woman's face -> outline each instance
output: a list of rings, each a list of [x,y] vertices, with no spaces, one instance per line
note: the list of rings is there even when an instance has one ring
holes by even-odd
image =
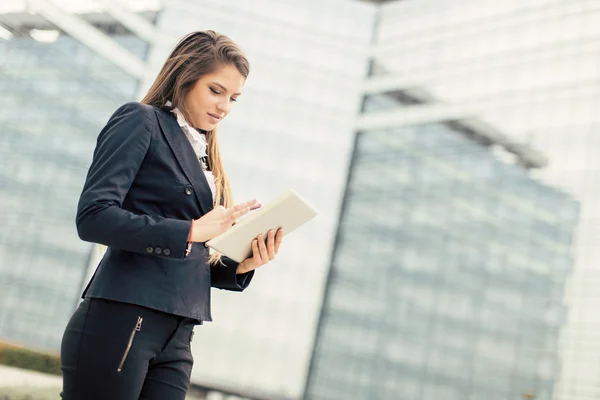
[[[195,128],[210,131],[230,112],[232,105],[240,94],[245,80],[244,76],[232,65],[226,65],[219,68],[212,73],[203,75],[194,85],[192,89],[187,93],[184,99],[186,108],[189,114],[190,122]]]

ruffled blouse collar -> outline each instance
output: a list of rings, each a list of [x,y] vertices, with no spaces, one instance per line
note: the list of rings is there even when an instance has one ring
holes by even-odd
[[[207,156],[207,143],[206,134],[192,127],[185,118],[183,114],[179,109],[175,107],[170,110],[176,117],[177,122],[190,142],[193,148],[195,153],[199,160]],[[164,104],[168,107],[172,107],[172,103],[168,101]]]

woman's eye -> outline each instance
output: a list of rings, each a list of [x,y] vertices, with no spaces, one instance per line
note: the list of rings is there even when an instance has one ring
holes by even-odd
[[[219,94],[221,93],[216,90],[212,88],[209,89],[213,92],[213,93],[218,95]]]
[[[233,102],[237,102],[237,99],[235,98],[231,98],[232,103]]]

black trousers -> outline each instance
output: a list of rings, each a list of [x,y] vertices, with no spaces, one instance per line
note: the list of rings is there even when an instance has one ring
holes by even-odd
[[[134,305],[99,299],[85,299],[80,304],[67,325],[62,341],[61,358],[63,377],[63,390],[60,397],[65,400],[165,400],[184,400],[189,386],[193,361],[191,346],[194,325],[201,322]]]

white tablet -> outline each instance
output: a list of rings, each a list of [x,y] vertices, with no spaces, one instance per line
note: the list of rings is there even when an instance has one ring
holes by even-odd
[[[293,190],[288,190],[279,197],[255,211],[251,212],[241,219],[232,227],[222,234],[208,241],[206,245],[237,262],[241,262],[252,255],[251,242],[260,234],[266,235],[270,229],[276,230],[282,227],[284,231],[284,236],[290,233],[313,218],[318,214],[317,210]]]

